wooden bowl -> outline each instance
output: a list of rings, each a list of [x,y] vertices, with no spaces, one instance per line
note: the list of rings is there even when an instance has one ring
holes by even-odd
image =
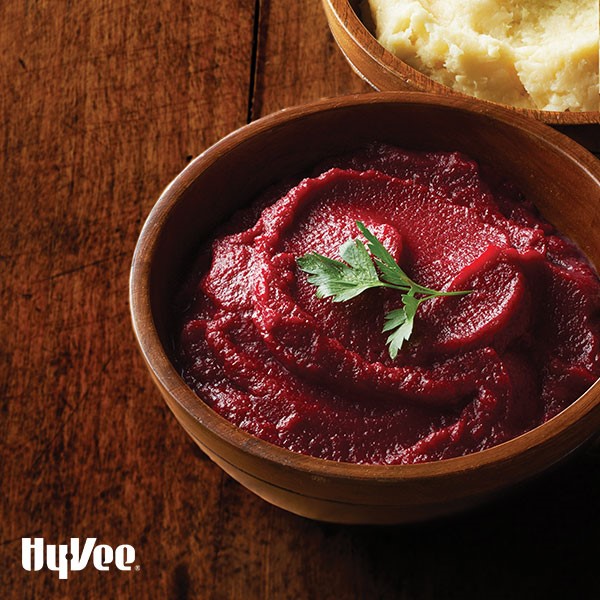
[[[177,419],[203,451],[236,480],[269,502],[297,514],[326,521],[350,523],[398,523],[430,518],[471,506],[559,462],[600,429],[600,381],[562,413],[532,431],[499,446],[464,457],[429,463],[401,466],[376,466],[333,462],[293,453],[251,436],[217,414],[188,388],[172,364],[172,300],[191,258],[215,227],[267,186],[293,174],[301,174],[325,157],[337,155],[376,139],[411,149],[460,150],[513,180],[551,222],[576,241],[594,264],[600,266],[600,162],[570,139],[541,123],[504,109],[470,99],[414,93],[387,92],[341,97],[275,113],[233,132],[192,161],[163,192],[144,225],[134,254],[130,284],[131,313],[138,343],[155,382]]]
[[[383,91],[420,91],[455,97],[466,97],[465,95],[435,81],[408,65],[386,49],[380,44],[360,18],[359,0],[322,0],[331,31],[335,40],[345,57],[356,73],[375,89]],[[558,125],[589,124],[600,123],[600,111],[576,112],[566,112],[546,111],[505,106],[511,110],[533,117],[546,123]],[[496,104],[483,100],[476,100],[485,104]]]

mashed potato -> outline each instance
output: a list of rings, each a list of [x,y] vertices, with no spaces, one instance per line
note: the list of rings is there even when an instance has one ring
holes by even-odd
[[[595,111],[600,109],[599,84],[599,0],[368,0],[377,37],[381,44],[400,58],[429,77],[458,91],[484,99],[520,107],[559,111]]]

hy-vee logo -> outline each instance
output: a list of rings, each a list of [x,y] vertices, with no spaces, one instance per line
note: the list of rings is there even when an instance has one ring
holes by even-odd
[[[67,579],[71,571],[82,571],[91,562],[97,571],[109,571],[112,564],[120,571],[131,571],[135,558],[135,549],[130,545],[125,544],[117,546],[114,550],[111,546],[104,544],[96,545],[96,538],[87,538],[81,548],[79,538],[70,538],[70,544],[46,545],[43,538],[22,538],[22,567],[28,571],[39,571],[46,565],[49,570],[57,571],[60,579]]]

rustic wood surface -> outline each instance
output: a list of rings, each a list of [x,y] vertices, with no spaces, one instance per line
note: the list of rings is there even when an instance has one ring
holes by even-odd
[[[438,522],[401,527],[345,527],[310,522],[268,505],[231,480],[197,450],[169,412],[151,382],[136,347],[130,325],[127,298],[129,264],[140,227],[163,187],[196,155],[231,130],[279,108],[344,93],[369,91],[347,65],[330,36],[320,0],[187,0],[78,0],[5,0],[0,3],[0,99],[2,155],[0,249],[0,484],[0,598],[183,598],[295,599],[398,598],[406,600],[484,598],[598,598],[600,579],[596,549],[600,535],[600,450],[593,444],[553,472],[476,511]],[[71,537],[94,537],[113,546],[126,542],[136,548],[139,571],[101,573],[92,568],[72,574],[66,582],[50,571],[28,572],[21,567],[21,538],[38,536],[50,543],[64,543]],[[566,131],[597,152],[600,138],[597,127]]]

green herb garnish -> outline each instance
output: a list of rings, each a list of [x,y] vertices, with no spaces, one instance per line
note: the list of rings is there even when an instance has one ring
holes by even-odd
[[[391,358],[395,359],[404,342],[408,340],[412,333],[415,315],[420,304],[438,296],[454,296],[467,294],[471,291],[460,291],[444,292],[421,286],[409,278],[382,244],[361,222],[357,221],[356,225],[367,241],[366,246],[360,239],[350,239],[340,247],[339,254],[344,262],[329,258],[317,253],[308,253],[296,259],[299,268],[309,274],[308,281],[317,287],[316,294],[318,298],[332,297],[333,302],[342,302],[352,299],[370,288],[385,287],[401,291],[403,306],[386,314],[383,332],[390,332],[387,341]]]

